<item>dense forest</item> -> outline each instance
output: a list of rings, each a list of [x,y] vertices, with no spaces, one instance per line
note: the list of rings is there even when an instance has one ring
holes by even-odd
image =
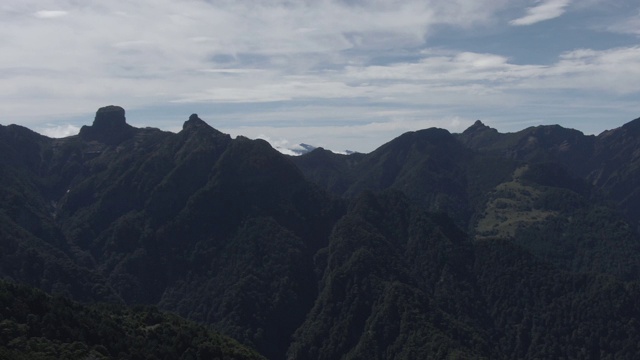
[[[433,128],[406,133],[370,153],[341,155],[319,148],[296,158],[282,155],[264,141],[224,135],[193,114],[178,133],[129,126],[120,106],[99,108],[92,125],[83,126],[78,135],[54,140],[17,125],[0,126],[0,310],[0,358],[17,359],[254,359],[471,359],[637,359],[640,353],[640,197],[640,119],[593,137],[558,126],[538,126],[505,135],[479,121],[459,135]]]
[[[26,360],[63,359],[197,359],[264,359],[259,354],[242,346],[235,341],[210,331],[203,326],[185,320],[175,315],[166,314],[151,306],[137,306],[130,308],[114,304],[82,305],[63,297],[48,295],[39,290],[0,281],[0,359]]]

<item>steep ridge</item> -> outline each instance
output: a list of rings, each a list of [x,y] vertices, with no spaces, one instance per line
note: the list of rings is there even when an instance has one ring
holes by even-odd
[[[636,230],[640,232],[640,151],[640,117],[617,129],[606,131],[598,136],[592,161],[595,166],[587,178],[596,186],[603,190],[605,194],[618,204]]]
[[[217,324],[220,329],[257,348],[270,357],[279,358],[288,344],[288,337],[303,320],[307,310],[312,304],[316,288],[307,278],[313,278],[312,255],[325,243],[332,225],[343,207],[307,181],[296,167],[262,140],[234,139],[212,128],[193,114],[178,135],[153,129],[137,129],[126,125],[121,108],[111,106],[98,110],[93,126],[84,127],[78,136],[54,140],[27,133],[31,138],[26,144],[49,156],[48,162],[21,151],[24,141],[2,142],[29,156],[26,166],[6,166],[23,177],[2,177],[19,198],[3,206],[7,224],[1,228],[7,233],[5,252],[11,261],[3,261],[3,276],[44,288],[55,293],[66,293],[80,299],[95,299],[93,292],[105,292],[128,303],[158,304],[194,319]],[[266,291],[280,285],[282,293],[264,300],[263,315],[250,306],[229,310],[249,288],[238,288],[244,279],[251,289],[260,282]],[[52,286],[42,282],[60,272],[59,262],[67,264],[70,280],[61,276]],[[29,223],[21,213],[13,215],[12,209],[21,212],[29,211],[21,204],[33,204],[37,217]],[[33,264],[35,270],[24,269],[32,259],[29,254],[34,251],[47,259]],[[48,223],[56,237],[37,229]],[[254,303],[263,297],[260,292],[245,300]],[[251,248],[256,259],[241,252],[246,246]],[[30,237],[37,243],[45,243],[41,247],[25,244]],[[271,320],[275,317],[288,318],[281,324]],[[9,254],[10,248],[26,248]],[[213,285],[218,291],[204,291]],[[259,282],[248,281],[257,275]],[[184,297],[186,289],[194,292]]]

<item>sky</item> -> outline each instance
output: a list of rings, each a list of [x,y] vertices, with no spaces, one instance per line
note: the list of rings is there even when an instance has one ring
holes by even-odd
[[[459,133],[479,119],[502,132],[513,132],[532,126],[558,124],[594,135],[640,117],[640,0],[270,0],[2,0],[0,12],[0,125],[19,124],[54,138],[76,134],[82,125],[90,125],[99,106],[122,105],[129,125],[179,131],[192,112],[222,132],[269,140],[273,146],[285,148],[305,143],[337,151],[348,150],[369,152],[407,131],[438,127]]]

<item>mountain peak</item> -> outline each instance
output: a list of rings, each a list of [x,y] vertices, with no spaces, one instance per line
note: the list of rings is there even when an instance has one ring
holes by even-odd
[[[126,126],[125,110],[121,106],[110,105],[98,109],[92,126],[97,129],[112,129]]]
[[[216,133],[220,133],[220,132],[212,127],[203,120],[196,114],[195,113],[190,115],[189,119],[183,124],[183,131],[186,130],[191,130],[206,129],[210,131],[215,131]]]
[[[497,130],[486,125],[480,120],[477,120],[474,124],[465,130],[462,134],[458,134],[457,137],[462,143],[471,148],[476,149],[484,147],[489,145],[496,141],[501,135]]]
[[[207,124],[201,119],[200,119],[198,115],[194,113],[190,115],[189,119],[183,124],[183,130],[189,128],[193,127],[210,126]]]
[[[471,126],[464,131],[463,134],[470,134],[477,133],[488,130],[489,130],[493,129],[486,125],[480,120],[476,120],[476,122]]]
[[[125,111],[121,106],[110,105],[98,109],[95,117],[92,126],[83,126],[80,131],[80,137],[86,140],[97,140],[106,143],[115,143],[120,141],[127,137],[133,128],[126,123]]]

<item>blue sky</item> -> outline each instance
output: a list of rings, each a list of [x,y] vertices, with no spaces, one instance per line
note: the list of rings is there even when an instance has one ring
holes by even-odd
[[[0,124],[20,124],[53,137],[77,133],[80,126],[90,124],[98,107],[113,104],[125,107],[129,124],[178,131],[191,113],[196,113],[215,128],[231,134],[265,138],[275,146],[287,147],[302,142],[337,150],[370,151],[404,132],[436,126],[460,133],[477,119],[503,132],[516,131],[529,126],[558,124],[594,135],[640,117],[640,3],[636,0],[417,0],[392,1],[334,0],[187,0],[89,1],[65,0],[3,0],[0,11]]]

